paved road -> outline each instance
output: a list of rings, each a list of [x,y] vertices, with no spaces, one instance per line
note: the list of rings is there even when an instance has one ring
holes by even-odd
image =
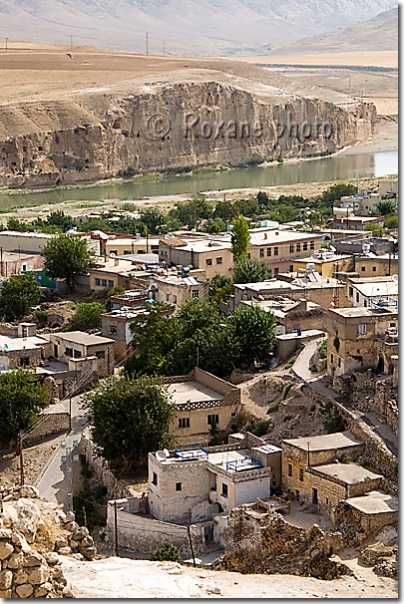
[[[313,355],[322,342],[327,338],[323,335],[322,337],[308,342],[298,356],[298,357],[293,366],[293,370],[296,374],[300,378],[305,381],[311,381],[314,375],[309,369],[310,361]]]
[[[72,398],[72,429],[69,435],[65,438],[61,436],[60,441],[64,440],[66,444],[65,448],[60,447],[44,474],[37,485],[41,497],[53,502],[63,505],[65,511],[71,509],[72,502],[71,498],[72,488],[73,462],[73,454],[78,452],[73,449],[73,441],[80,441],[82,433],[87,425],[87,419],[80,407],[81,395]],[[48,413],[55,413],[65,411],[69,411],[69,400],[51,406],[45,411]],[[68,461],[62,461],[62,455],[67,455]]]

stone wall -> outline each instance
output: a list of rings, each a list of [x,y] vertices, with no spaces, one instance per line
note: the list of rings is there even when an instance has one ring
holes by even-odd
[[[108,498],[118,498],[131,496],[130,490],[118,480],[108,466],[107,462],[101,457],[97,455],[96,449],[91,437],[89,429],[86,429],[83,433],[80,441],[78,451],[80,455],[85,455],[88,464],[93,472],[93,478],[95,483],[104,485],[108,490]]]
[[[41,441],[52,434],[57,434],[67,432],[69,431],[70,425],[69,413],[60,412],[62,413],[50,413],[42,414],[34,425],[27,431],[23,437],[23,447],[29,447]]]
[[[333,511],[331,516],[333,524],[342,534],[345,545],[349,547],[353,546],[355,547],[360,545],[369,537],[374,535],[384,527],[391,525],[396,526],[398,519],[398,511],[393,511],[390,513],[382,513],[370,515],[364,514],[359,510],[351,506],[345,502],[341,502]]]
[[[120,547],[134,551],[150,553],[159,548],[162,543],[167,541],[176,547],[184,556],[192,556],[191,548],[187,526],[179,525],[160,521],[145,515],[127,512],[121,509],[126,505],[125,500],[119,500],[117,504],[118,543]],[[191,524],[189,528],[191,535],[192,544],[195,554],[202,554],[205,550],[205,533],[204,526]],[[115,513],[113,501],[109,501],[107,508],[107,539],[110,544],[115,543]]]

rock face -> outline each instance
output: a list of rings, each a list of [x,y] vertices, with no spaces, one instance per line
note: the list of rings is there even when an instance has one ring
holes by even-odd
[[[337,532],[324,533],[316,523],[306,530],[290,524],[278,513],[259,513],[254,508],[254,504],[246,504],[233,509],[229,515],[226,537],[227,545],[225,554],[212,564],[215,570],[226,570],[244,573],[287,574],[311,576],[327,580],[331,580],[346,575],[352,574],[349,568],[328,558],[329,555],[343,549],[342,536]]]
[[[330,154],[344,147],[368,139],[375,132],[376,110],[372,104],[359,102],[339,94],[327,97],[327,93],[311,87],[298,92],[288,80],[261,70],[258,76],[252,67],[254,79],[221,73],[216,78],[200,77],[174,84],[157,82],[146,85],[134,84],[132,90],[121,94],[81,94],[77,99],[18,103],[0,107],[0,187],[31,187],[92,181],[121,174],[130,168],[132,174],[173,171],[220,165],[237,166],[275,160],[279,158],[312,157]]]

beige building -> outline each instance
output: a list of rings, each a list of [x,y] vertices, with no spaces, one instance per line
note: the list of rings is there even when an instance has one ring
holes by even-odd
[[[375,277],[392,275],[398,273],[398,254],[394,254],[372,255],[368,254],[368,255],[355,256],[355,266],[354,271],[358,273],[362,277]]]
[[[391,355],[398,355],[398,308],[394,306],[386,307],[382,305],[376,308],[372,307],[362,308],[358,307],[333,309],[329,311],[328,327],[327,366],[329,375],[338,376],[357,371],[364,371],[370,368],[381,373],[393,374],[393,366]]]
[[[182,446],[200,444],[208,444],[212,437],[212,429],[216,428],[221,433],[229,432],[231,425],[235,423],[241,406],[241,392],[239,388],[197,367],[188,375],[181,378],[166,378],[165,382],[168,384],[168,392],[172,397],[177,413],[170,427],[170,432],[174,433],[177,443]]]
[[[0,275],[6,278],[14,274],[19,274],[32,271],[36,269],[41,269],[44,264],[44,258],[39,254],[30,254],[14,252],[9,252],[1,250],[0,253]]]
[[[100,376],[104,376],[113,373],[115,365],[114,348],[114,340],[107,338],[94,335],[90,335],[84,332],[76,331],[71,332],[62,332],[43,335],[43,339],[51,343],[52,347],[51,356],[63,363],[68,364],[70,369],[75,370],[80,370],[83,363],[86,364],[89,360],[93,360],[94,371]]]
[[[200,269],[206,271],[206,278],[210,279],[217,273],[230,277],[232,276],[233,264],[233,255],[231,251],[231,244],[229,240],[221,241],[205,238],[188,240],[171,237],[160,239],[159,248],[159,254],[160,262],[166,262],[169,267],[173,265],[186,267],[191,266],[196,269]]]
[[[42,337],[36,336],[36,324],[28,323],[19,323],[16,337],[5,335],[0,335],[0,371],[19,368],[30,368],[35,369],[40,366],[41,362],[50,356],[51,352],[51,347],[48,341]]]
[[[98,261],[96,267],[89,269],[90,281],[90,289],[97,291],[108,288],[108,289],[119,286],[123,287],[127,290],[131,285],[131,274],[135,269],[131,261],[122,260],[117,258],[112,258],[105,261]]]
[[[211,519],[216,514],[226,512],[239,505],[256,501],[257,497],[268,498],[271,494],[273,476],[272,468],[280,465],[280,448],[267,444],[261,439],[247,433],[240,442],[216,447],[196,447],[176,450],[172,452],[149,453],[149,502],[151,514],[159,520],[167,522],[194,522]]]
[[[121,237],[118,235],[108,235],[108,238],[105,243],[105,252],[108,259],[111,255],[115,256],[158,253],[159,251],[159,238],[127,237],[129,236]]]
[[[269,273],[269,277],[275,277],[280,273],[287,271],[293,271],[294,261],[301,258],[305,258],[309,252],[313,253],[321,249],[322,239],[322,234],[306,233],[277,229],[262,227],[264,228],[250,229],[250,236],[251,240],[248,250],[249,256],[265,261],[268,267]]]

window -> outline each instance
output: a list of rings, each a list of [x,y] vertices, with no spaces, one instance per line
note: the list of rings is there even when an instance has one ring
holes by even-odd
[[[29,366],[29,357],[23,357],[21,358],[20,359],[20,366],[24,367],[25,366]]]
[[[299,469],[299,480],[303,482],[304,480],[304,471],[303,469]]]
[[[251,258],[251,254],[249,253],[247,254],[248,258]]]
[[[353,295],[353,287],[349,287],[349,296],[352,297]]]
[[[176,483],[176,491],[182,491],[182,484],[183,483],[180,482]]]
[[[294,253],[294,245],[292,244],[290,244],[289,249],[290,253]]]
[[[216,260],[216,264],[222,264],[222,257],[217,257]]]
[[[212,415],[208,415],[208,425],[216,424],[216,426],[219,422],[219,415],[217,414],[210,414]]]
[[[103,352],[105,351],[97,351],[96,353],[96,357],[99,359],[103,358],[105,353]]]
[[[157,486],[158,482],[158,477],[156,473],[154,471],[153,473],[153,477],[152,484],[156,486]]]
[[[278,256],[279,249],[278,247],[274,247],[274,256]]]
[[[111,334],[117,334],[117,327],[113,325],[110,325],[109,332]]]
[[[116,256],[117,254],[117,250],[110,250],[110,255],[113,254]]]
[[[315,243],[314,241],[310,241],[310,250],[313,250],[315,247]]]
[[[101,282],[99,278],[95,278],[95,284],[96,286],[100,286],[101,284]]]
[[[74,358],[81,358],[82,356],[81,352],[77,350],[74,350]],[[100,352],[96,353],[96,354],[99,359],[98,355],[103,353],[98,353]]]
[[[325,499],[325,504],[328,505],[329,503],[329,499],[327,496]]]
[[[106,279],[102,279],[101,282],[102,286],[105,287],[107,286],[107,281]]]
[[[373,272],[376,272],[376,266],[373,266],[372,269]]]
[[[65,355],[68,356],[72,357],[73,356],[73,352],[72,348],[66,347],[65,351]]]
[[[199,290],[192,290],[191,293],[192,298],[199,298]]]
[[[129,287],[129,281],[130,280],[126,279],[124,281],[124,285],[125,289],[127,287]]]
[[[228,485],[223,483],[222,484],[222,491],[221,493],[223,497],[227,497],[228,495]]]
[[[305,242],[303,244],[303,249],[304,251],[308,250],[308,244],[309,243]]]
[[[264,256],[265,249],[264,251],[264,249],[260,249],[260,257],[263,258]]]
[[[206,264],[206,266],[212,266],[212,260],[211,258],[207,258],[205,262]]]
[[[292,465],[290,464],[288,464],[288,477],[292,477]]]
[[[289,265],[289,272],[293,272],[293,265]]]
[[[27,271],[27,264],[23,264],[22,267],[22,271],[25,272]]]
[[[181,418],[177,421],[179,421],[179,428],[189,428],[190,426],[190,418]]]
[[[391,322],[389,326],[392,328],[395,328],[396,327],[396,323],[394,321],[392,324]]]
[[[356,293],[356,302],[359,303],[359,293]]]
[[[173,303],[176,304],[177,302],[177,296],[175,295],[173,295]]]
[[[296,251],[299,252],[301,251],[301,245],[302,244],[298,243],[296,245]]]
[[[362,266],[361,269],[362,272],[366,271],[365,270],[365,266]]]
[[[364,307],[367,307],[367,301],[365,298],[364,303]]]
[[[268,247],[270,248],[267,248],[267,256],[270,257],[272,253],[272,248]]]
[[[334,356],[331,352],[330,356],[330,360],[332,364],[334,361]]]
[[[130,250],[124,250],[124,255],[128,255],[132,252]]]
[[[108,286],[109,288],[113,288],[114,287],[114,283],[113,280],[108,280]]]
[[[276,277],[279,273],[279,268],[274,268],[274,274]]]
[[[166,301],[168,302],[170,298],[170,294],[166,294]]]
[[[338,367],[341,367],[341,358],[338,358]]]
[[[358,324],[357,327],[357,335],[365,335],[367,332],[367,328],[366,324]]]

